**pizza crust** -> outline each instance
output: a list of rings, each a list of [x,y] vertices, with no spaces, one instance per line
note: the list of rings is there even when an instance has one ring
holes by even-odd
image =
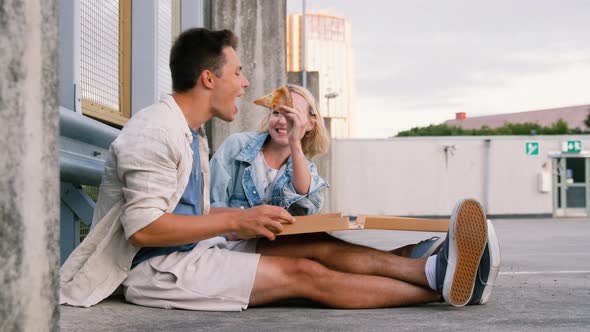
[[[280,106],[283,105],[290,107],[292,107],[292,98],[290,92],[285,85],[266,95],[255,100],[254,99],[254,104],[268,108],[272,110],[280,111]]]

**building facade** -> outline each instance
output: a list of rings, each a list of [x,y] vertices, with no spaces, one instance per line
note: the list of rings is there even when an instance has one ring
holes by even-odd
[[[319,72],[319,101],[322,115],[326,118],[332,138],[346,138],[353,137],[355,133],[355,103],[353,67],[353,55],[350,37],[350,24],[346,18],[323,14],[306,14],[305,33],[303,33],[302,14],[290,14],[287,19],[287,68],[289,72],[314,71]]]

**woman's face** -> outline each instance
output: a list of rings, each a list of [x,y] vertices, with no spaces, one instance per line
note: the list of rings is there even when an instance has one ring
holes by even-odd
[[[279,111],[271,110],[268,128],[269,133],[274,143],[283,146],[289,146],[287,127],[287,122],[284,116]],[[307,129],[310,125],[310,121],[309,110],[310,105],[303,96],[295,92],[290,92],[293,100],[293,108],[297,109],[301,111],[305,114],[306,123],[302,125],[304,125]]]

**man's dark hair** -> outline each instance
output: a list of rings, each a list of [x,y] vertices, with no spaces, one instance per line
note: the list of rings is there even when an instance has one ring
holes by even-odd
[[[228,47],[237,48],[238,40],[237,36],[230,30],[211,31],[203,28],[193,28],[183,32],[179,35],[171,49],[170,60],[170,69],[172,78],[173,90],[177,92],[184,92],[190,90],[196,85],[198,77],[205,70],[209,70],[215,73],[216,76],[221,76],[221,69],[226,61],[223,51],[223,47]]]

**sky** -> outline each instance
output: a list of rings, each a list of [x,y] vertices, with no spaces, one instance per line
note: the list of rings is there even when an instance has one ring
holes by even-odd
[[[354,56],[356,92],[356,136],[360,138],[383,138],[414,127],[440,123],[454,118],[456,112],[467,112],[467,117],[590,104],[590,0],[447,0],[443,1],[421,0],[404,1],[398,0],[307,0],[307,11],[327,13],[348,18],[351,25],[351,37]],[[287,0],[287,13],[301,12],[301,0]]]

